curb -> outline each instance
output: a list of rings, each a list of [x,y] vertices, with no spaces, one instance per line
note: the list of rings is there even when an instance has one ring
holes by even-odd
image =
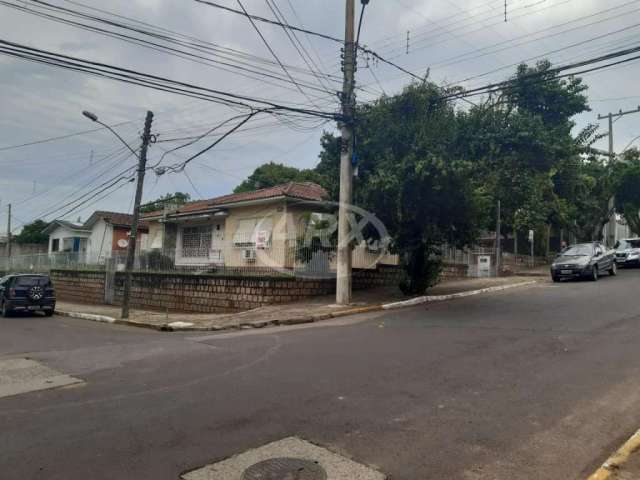
[[[615,453],[605,461],[597,471],[588,478],[588,480],[607,480],[613,478],[614,473],[623,469],[625,464],[628,462],[632,454],[636,453],[640,453],[640,429]]]
[[[445,295],[419,297],[404,301],[359,307],[318,315],[309,315],[289,318],[281,320],[276,319],[272,320],[239,323],[222,327],[215,326],[207,327],[201,327],[185,322],[174,322],[167,324],[152,324],[128,320],[122,320],[106,316],[56,310],[55,314],[76,318],[106,323],[124,325],[167,332],[188,331],[213,331],[236,330],[264,328],[268,326],[286,326],[312,323],[324,320],[377,311],[389,310],[414,306],[426,303],[443,301],[499,291],[536,284],[536,280],[485,288],[481,289]]]
[[[518,283],[491,287],[475,290],[451,294],[447,295],[429,296],[418,297],[410,300],[391,303],[382,305],[382,308],[386,310],[414,306],[427,303],[449,300],[457,298],[462,298],[481,294],[494,292],[536,284],[537,280],[532,280]]]
[[[58,310],[55,310],[55,314],[63,316],[88,320],[104,323],[108,323],[112,324],[117,322],[115,318],[107,316],[83,313],[62,311]]]

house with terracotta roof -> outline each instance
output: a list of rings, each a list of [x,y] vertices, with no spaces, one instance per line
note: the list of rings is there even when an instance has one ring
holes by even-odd
[[[73,256],[74,260],[82,263],[95,264],[103,263],[107,258],[111,258],[114,252],[123,252],[127,250],[133,215],[116,212],[96,211],[83,223],[75,223],[62,220],[55,220],[43,231],[49,235],[49,246],[48,251],[49,255],[56,255],[65,254]],[[139,227],[140,232],[138,245],[140,250],[146,250],[148,226],[143,222]]]
[[[335,203],[329,201],[329,196],[324,188],[312,182],[290,182],[285,184],[248,192],[226,195],[206,200],[191,202],[177,208],[147,213],[142,216],[149,229],[147,244],[150,251],[162,252],[164,257],[170,257],[176,267],[214,270],[218,267],[233,268],[304,269],[315,274],[334,274],[336,269],[335,246],[337,224]],[[370,269],[382,264],[398,265],[397,256],[391,255],[385,250],[373,250],[362,240],[353,250],[353,267]]]
[[[175,265],[179,267],[248,267],[292,268],[295,261],[294,252],[300,230],[306,228],[310,215],[320,215],[328,209],[323,202],[329,198],[325,189],[313,182],[290,182],[285,184],[253,191],[226,195],[206,200],[191,202],[172,210],[146,213],[142,217],[149,227],[148,245],[150,249],[157,249],[174,258]]]

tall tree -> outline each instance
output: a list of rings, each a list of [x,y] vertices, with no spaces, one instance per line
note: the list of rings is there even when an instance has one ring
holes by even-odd
[[[640,150],[634,148],[624,153],[622,157],[622,161],[616,165],[617,169],[616,175],[615,186],[616,203],[618,211],[621,211],[632,232],[636,235],[640,235]]]
[[[552,70],[549,61],[541,61],[534,66],[520,65],[516,73],[504,87],[486,102],[469,110],[463,117],[465,125],[459,147],[463,156],[471,161],[477,162],[481,176],[494,206],[500,199],[502,207],[504,233],[509,230],[536,229],[545,229],[549,223],[563,223],[566,204],[557,194],[555,180],[556,173],[565,166],[575,162],[583,147],[572,135],[575,115],[589,110],[585,93],[586,87],[579,78],[562,79]]]
[[[42,220],[35,220],[34,222],[24,225],[20,233],[13,238],[19,244],[47,244],[49,240],[48,234],[43,233],[44,229],[48,226],[48,223]]]
[[[406,294],[420,294],[436,282],[439,274],[438,249],[444,242],[449,241],[462,245],[473,239],[481,216],[481,189],[473,180],[472,163],[459,158],[457,144],[459,137],[457,115],[452,105],[444,100],[444,90],[432,84],[412,84],[394,97],[384,97],[371,104],[359,106],[356,117],[356,133],[359,171],[354,190],[354,200],[356,204],[374,213],[385,225],[392,238],[392,247],[401,253],[406,275],[400,286]],[[337,179],[339,148],[338,139],[326,133],[321,140],[323,148],[317,170],[326,178]],[[329,183],[329,190],[335,194],[336,183]]]
[[[234,189],[234,193],[238,193],[257,190],[262,188],[266,188],[285,183],[294,181],[298,182],[311,181],[317,182],[321,181],[320,175],[313,170],[305,169],[302,170],[281,164],[271,162],[262,165],[255,169],[250,176]]]

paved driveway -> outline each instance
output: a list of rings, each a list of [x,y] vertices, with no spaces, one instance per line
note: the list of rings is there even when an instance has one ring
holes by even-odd
[[[640,300],[638,296],[640,270],[629,270],[597,282],[547,284],[431,305],[310,325],[217,335],[169,334],[58,317],[0,319],[0,357],[30,357],[54,369],[86,381],[85,385],[0,399],[0,476],[4,479],[176,479],[181,472],[287,436],[298,435],[380,469],[395,479],[581,479],[640,426]]]

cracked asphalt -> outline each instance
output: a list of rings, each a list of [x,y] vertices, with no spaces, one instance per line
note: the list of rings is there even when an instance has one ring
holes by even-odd
[[[640,298],[640,270],[625,270],[617,277],[594,282],[549,283],[452,301],[311,324],[222,334],[164,333],[60,317],[17,317],[0,320],[0,358],[30,358],[87,382],[81,386],[36,392],[0,399],[0,479],[50,479],[178,479],[180,473],[288,436],[298,436],[381,470],[392,479],[563,479],[584,479],[640,426]]]

